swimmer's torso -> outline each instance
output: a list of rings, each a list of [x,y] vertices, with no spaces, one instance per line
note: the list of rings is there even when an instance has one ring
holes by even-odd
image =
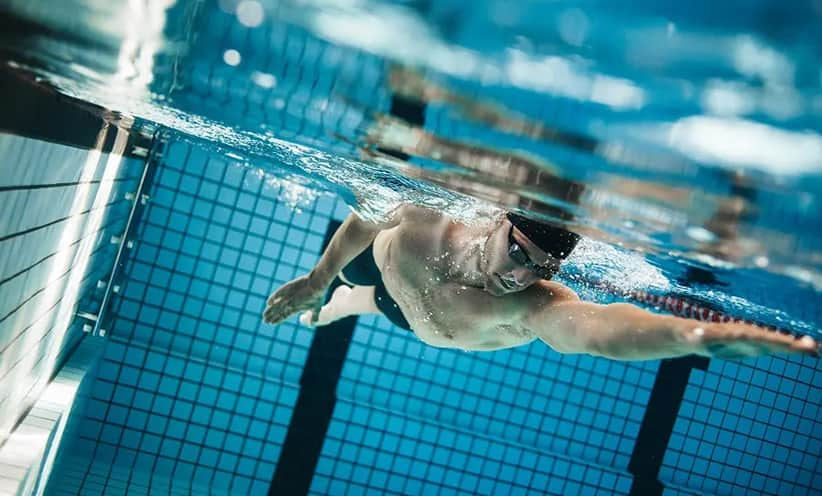
[[[399,225],[381,232],[374,241],[374,255],[386,288],[395,300],[417,336],[426,343],[436,346],[478,350],[503,348],[522,344],[534,338],[524,329],[511,323],[511,319],[504,315],[483,316],[478,314],[471,298],[483,285],[483,277],[480,268],[489,230],[497,220],[492,219],[474,226],[467,226],[451,220],[436,211],[415,208],[406,213]]]

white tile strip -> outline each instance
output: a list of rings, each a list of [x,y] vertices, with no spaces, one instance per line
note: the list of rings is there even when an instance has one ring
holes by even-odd
[[[90,336],[86,336],[56,377],[49,383],[35,404],[11,433],[7,440],[0,448],[0,496],[20,496],[39,495],[43,493],[70,411],[86,372],[91,368],[99,354],[103,339]]]

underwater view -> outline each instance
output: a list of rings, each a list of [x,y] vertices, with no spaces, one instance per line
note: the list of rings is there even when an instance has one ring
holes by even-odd
[[[0,0],[0,495],[452,495],[822,495],[822,2],[817,0],[732,2],[497,0]]]

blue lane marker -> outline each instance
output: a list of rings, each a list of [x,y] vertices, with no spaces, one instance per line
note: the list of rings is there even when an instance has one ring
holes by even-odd
[[[348,317],[316,329],[300,381],[300,389],[268,495],[302,495],[308,493],[336,403],[336,389],[357,321],[357,317]],[[331,238],[342,223],[332,220],[326,233],[323,249],[327,246]],[[329,294],[333,292],[335,285],[331,286]]]
[[[668,445],[692,369],[707,370],[709,359],[704,357],[690,356],[680,358],[662,360],[654,383],[627,470],[634,476],[630,492],[630,496],[659,496],[663,494],[664,487],[658,478],[664,455]]]

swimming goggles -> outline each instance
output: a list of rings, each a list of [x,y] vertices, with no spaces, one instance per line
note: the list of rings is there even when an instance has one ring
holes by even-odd
[[[516,240],[513,236],[513,224],[509,230],[508,237],[509,245],[508,254],[512,260],[522,265],[541,278],[549,281],[559,271],[560,265],[558,260],[552,258],[550,262],[550,266],[539,265],[532,261],[523,248]]]

